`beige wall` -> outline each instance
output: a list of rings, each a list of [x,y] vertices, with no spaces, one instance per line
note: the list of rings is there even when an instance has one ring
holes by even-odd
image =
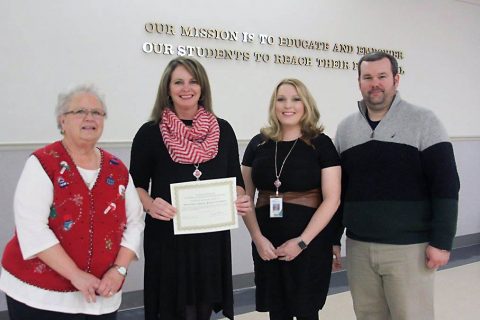
[[[168,43],[174,46],[187,45],[271,54],[281,54],[352,62],[359,60],[359,55],[332,52],[335,43],[401,50],[405,56],[399,63],[407,70],[400,83],[401,94],[409,100],[434,110],[444,122],[451,136],[480,136],[480,129],[476,119],[480,118],[480,91],[478,85],[480,37],[480,1],[430,0],[336,0],[218,1],[98,0],[67,1],[57,0],[2,0],[0,4],[0,48],[2,53],[0,97],[3,112],[0,118],[0,142],[48,142],[58,136],[52,114],[57,94],[62,89],[83,82],[94,82],[106,95],[110,111],[109,122],[103,137],[104,141],[130,141],[138,128],[147,118],[154,101],[160,75],[172,56],[145,54],[141,49],[144,42]],[[298,77],[306,83],[318,101],[327,132],[333,134],[340,119],[355,109],[354,101],[360,97],[357,87],[355,71],[260,63],[251,58],[248,62],[199,58],[206,68],[212,84],[215,110],[218,115],[230,121],[240,139],[250,139],[265,122],[267,104],[275,83],[286,77]],[[256,34],[253,43],[184,37],[179,36],[181,26],[201,27]],[[298,38],[330,43],[330,50],[324,51],[288,48],[259,43],[259,34],[271,35],[278,43],[278,37]],[[149,22],[169,24],[175,27],[176,35],[146,33],[144,25]]]
[[[59,138],[52,113],[59,90],[83,82],[94,82],[106,95],[110,113],[103,138],[108,148],[128,163],[130,142],[137,129],[147,118],[153,103],[160,75],[171,56],[149,55],[142,52],[142,44],[147,41],[215,48],[224,48],[271,54],[284,54],[357,61],[358,55],[283,48],[252,43],[227,43],[223,41],[148,34],[144,29],[145,22],[160,22],[178,26],[196,26],[289,37],[402,50],[406,57],[399,62],[407,70],[400,83],[401,96],[412,102],[433,109],[446,125],[451,137],[463,137],[454,143],[462,183],[458,235],[480,234],[480,219],[478,191],[480,152],[480,119],[478,76],[480,69],[480,1],[428,0],[371,0],[353,1],[339,0],[267,1],[249,0],[233,2],[206,0],[202,1],[104,0],[63,1],[59,0],[2,0],[0,4],[0,49],[2,53],[0,68],[0,102],[2,113],[0,117],[0,190],[0,254],[13,231],[12,197],[16,183],[26,157],[34,148]],[[212,85],[215,112],[233,125],[243,147],[265,122],[267,104],[275,83],[284,77],[296,77],[304,81],[317,99],[328,134],[332,136],[340,119],[355,109],[355,100],[359,98],[355,71],[293,66],[264,63],[217,60],[199,58],[206,68]],[[252,272],[248,234],[243,226],[232,232],[233,274]],[[142,262],[132,267],[125,287],[127,291],[142,289]],[[0,311],[6,309],[4,297],[0,295]]]

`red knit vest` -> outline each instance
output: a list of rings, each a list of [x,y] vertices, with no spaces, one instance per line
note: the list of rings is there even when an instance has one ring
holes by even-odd
[[[117,158],[101,149],[101,161],[100,172],[93,188],[89,190],[63,145],[58,141],[34,152],[52,182],[54,190],[54,197],[48,221],[49,228],[53,231],[63,248],[74,261],[79,268],[100,278],[113,264],[120,248],[123,233],[126,227],[125,192],[129,177],[127,167]],[[54,291],[78,291],[75,287],[65,278],[50,268],[38,258],[24,260],[22,256],[16,233],[6,246],[2,260],[2,265],[6,270],[17,278],[31,285]]]

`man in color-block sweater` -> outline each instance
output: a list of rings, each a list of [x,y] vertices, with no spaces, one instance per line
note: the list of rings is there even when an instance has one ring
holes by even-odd
[[[431,111],[413,105],[402,99],[396,89],[399,83],[398,64],[393,56],[377,52],[365,55],[359,62],[359,85],[363,98],[358,104],[359,111],[343,120],[337,128],[336,143],[341,159],[343,172],[342,203],[343,222],[347,231],[347,264],[348,278],[357,319],[362,320],[434,319],[433,286],[435,270],[448,262],[456,229],[459,183],[452,145],[442,124]]]

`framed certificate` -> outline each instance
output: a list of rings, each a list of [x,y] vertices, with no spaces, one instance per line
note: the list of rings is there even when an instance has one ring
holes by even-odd
[[[174,234],[185,234],[202,233],[226,230],[238,228],[238,217],[235,204],[236,196],[236,178],[226,178],[222,179],[217,179],[179,183],[175,183],[170,185],[172,204],[178,211],[173,219]]]

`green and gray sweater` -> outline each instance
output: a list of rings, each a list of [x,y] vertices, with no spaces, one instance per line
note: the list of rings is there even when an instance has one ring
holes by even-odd
[[[388,112],[375,129],[371,128],[366,117],[366,107],[362,100],[358,104],[360,111],[344,119],[338,126],[336,138],[336,146],[341,157],[342,171],[342,203],[343,223],[347,230],[347,236],[356,240],[379,243],[396,244],[410,244],[428,242],[436,248],[450,250],[456,230],[458,206],[458,195],[460,184],[454,157],[453,149],[443,125],[431,111],[413,105],[401,99],[398,92]]]

